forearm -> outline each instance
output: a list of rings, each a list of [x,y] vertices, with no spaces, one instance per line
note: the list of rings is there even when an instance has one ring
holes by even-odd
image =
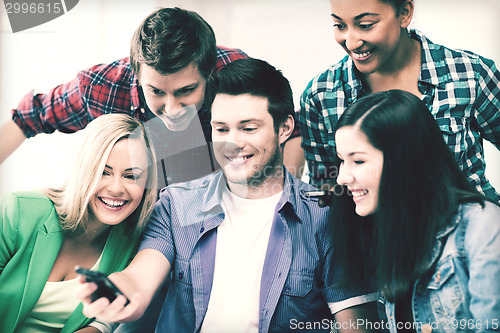
[[[23,132],[13,120],[9,120],[0,127],[0,165],[22,144],[26,138]]]
[[[379,327],[378,325],[374,325],[375,323],[380,321],[378,314],[377,306],[377,302],[371,302],[351,307],[341,311],[335,314],[335,319],[337,322],[338,327],[340,327],[340,333],[354,333],[377,332],[373,327]]]

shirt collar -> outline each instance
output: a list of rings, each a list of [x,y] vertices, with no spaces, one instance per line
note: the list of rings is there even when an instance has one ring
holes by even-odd
[[[441,45],[435,44],[426,37],[423,33],[415,29],[409,31],[410,37],[421,43],[421,67],[419,77],[419,82],[428,84],[442,88],[450,79],[448,75],[439,75],[438,70],[440,68],[446,63],[443,51]]]
[[[419,76],[419,81],[428,84],[441,87],[449,80],[446,76],[437,75],[435,68],[429,68],[429,64],[436,63],[443,63],[445,59],[441,50],[442,46],[435,44],[426,37],[423,33],[415,29],[407,31],[410,37],[420,42],[422,48],[421,53],[421,68]],[[342,71],[345,77],[343,81],[345,87],[349,87],[352,92],[352,98],[355,100],[361,97],[366,93],[362,86],[362,82],[359,78],[358,72],[350,56],[346,55],[343,61],[343,66]],[[343,88],[345,92],[347,89]]]
[[[277,204],[278,212],[283,211],[284,214],[294,213],[300,222],[307,218],[306,208],[300,203],[305,200],[311,200],[304,197],[305,191],[298,189],[297,181],[284,167],[285,174],[283,192],[281,197]],[[206,179],[201,182],[200,187],[205,187],[203,203],[201,211],[206,213],[210,212],[214,212],[217,214],[223,212],[221,204],[222,192],[227,185],[226,180],[221,169],[219,171],[213,174],[212,179]],[[210,183],[214,184],[210,187]]]
[[[458,225],[460,222],[462,213],[463,205],[459,205],[456,212],[453,216],[449,224],[448,224],[443,228],[439,231],[438,231],[436,235],[436,239],[441,239],[447,236],[456,229]]]
[[[139,91],[138,87],[139,87],[138,79],[131,66],[129,56],[128,58],[127,56],[126,61],[128,61],[130,65],[130,72],[131,70],[132,74],[130,77],[130,88],[131,106],[132,110],[136,110],[140,108],[141,104],[139,95]]]

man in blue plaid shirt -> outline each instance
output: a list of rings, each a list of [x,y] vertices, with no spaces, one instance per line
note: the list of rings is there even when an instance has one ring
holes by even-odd
[[[497,202],[500,197],[485,176],[485,165],[482,139],[486,139],[500,149],[500,73],[492,61],[470,52],[454,50],[433,43],[417,30],[407,30],[413,11],[413,0],[389,1],[371,0],[359,6],[342,7],[343,0],[331,0],[336,40],[349,54],[337,64],[314,78],[308,85],[301,98],[300,124],[305,154],[310,172],[311,183],[319,187],[336,176],[334,164],[335,150],[334,133],[337,121],[347,107],[361,97],[371,92],[393,89],[407,90],[419,96],[426,104],[438,123],[448,144],[461,168],[478,190]],[[364,16],[360,24],[359,13],[371,13]],[[391,33],[398,37],[391,40]]]

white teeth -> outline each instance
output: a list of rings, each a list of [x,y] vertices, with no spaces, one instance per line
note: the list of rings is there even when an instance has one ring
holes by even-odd
[[[352,192],[351,190],[351,192],[354,198],[355,197],[360,197],[367,194],[369,192],[366,190],[362,191],[358,191]]]
[[[238,157],[234,158],[230,158],[228,159],[232,162],[241,162],[249,158],[247,157]]]
[[[123,206],[126,202],[127,201],[121,200],[114,200],[103,198],[101,198],[101,201],[108,206],[112,207],[114,208]]]
[[[370,55],[373,51],[367,51],[369,52],[360,53],[362,54],[356,53],[353,52],[352,54],[354,58],[359,59],[364,58]]]

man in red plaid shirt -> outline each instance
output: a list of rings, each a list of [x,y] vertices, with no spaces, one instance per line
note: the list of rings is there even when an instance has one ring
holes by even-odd
[[[100,64],[79,72],[74,80],[51,89],[47,94],[28,93],[12,112],[12,118],[0,128],[0,163],[19,147],[25,139],[40,133],[51,133],[55,131],[70,133],[84,128],[93,119],[107,113],[127,113],[149,125],[155,138],[155,148],[159,162],[160,188],[174,182],[184,181],[202,176],[218,168],[211,156],[210,139],[210,117],[203,104],[206,81],[213,70],[218,70],[231,61],[247,57],[243,51],[216,46],[215,35],[208,23],[196,13],[178,8],[164,8],[153,13],[144,20],[132,38],[130,56],[108,64]]]

